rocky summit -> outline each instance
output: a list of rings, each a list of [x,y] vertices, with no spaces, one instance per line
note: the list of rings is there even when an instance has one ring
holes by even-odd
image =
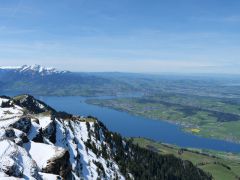
[[[29,95],[22,95],[11,98],[6,96],[0,96],[0,179],[8,178],[17,179],[116,179],[212,179],[209,175],[197,168],[191,163],[187,161],[183,161],[172,156],[167,156],[159,155],[149,150],[143,149],[135,145],[128,139],[122,138],[119,134],[110,132],[100,121],[93,117],[84,117],[76,116],[63,112],[58,112],[43,102],[36,99]]]

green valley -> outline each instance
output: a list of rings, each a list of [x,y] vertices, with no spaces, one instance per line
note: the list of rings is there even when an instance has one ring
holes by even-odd
[[[214,180],[236,180],[240,178],[240,154],[235,154],[222,152],[205,150],[181,148],[176,146],[154,142],[154,141],[141,138],[136,138],[132,139],[134,143],[139,145],[139,146],[153,151],[163,155],[168,155],[170,154],[183,160],[187,160],[190,161],[199,168],[212,175]]]
[[[240,142],[240,112],[239,99],[235,98],[212,97],[191,95],[192,94],[168,93],[162,92],[160,93],[156,93],[152,95],[146,95],[141,97],[129,98],[117,98],[101,100],[97,99],[90,100],[86,101],[91,104],[113,108],[117,110],[124,111],[136,115],[154,119],[159,120],[165,120],[180,124],[183,130],[192,133],[206,137],[210,137],[235,142]]]

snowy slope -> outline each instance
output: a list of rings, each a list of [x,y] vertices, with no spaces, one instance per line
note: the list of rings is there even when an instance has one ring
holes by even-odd
[[[104,179],[113,179],[117,177],[119,179],[125,179],[122,175],[117,164],[111,156],[107,159],[103,158],[101,154],[86,146],[86,142],[91,140],[100,151],[104,143],[108,149],[107,143],[104,140],[104,135],[100,134],[101,138],[97,140],[94,133],[94,127],[97,122],[96,120],[88,118],[71,116],[69,117],[58,115],[48,112],[48,107],[36,100],[33,101],[31,96],[24,95],[12,99],[5,97],[0,99],[0,179],[13,177],[25,179],[56,179],[61,177],[68,179],[95,179],[99,178]],[[28,106],[34,102],[35,109],[33,109]],[[40,112],[38,108],[42,109],[44,112]],[[3,106],[1,102],[5,102]]]
[[[28,152],[22,147],[18,145],[12,141],[7,139],[5,139],[0,141],[0,168],[0,178],[7,177],[9,176],[6,174],[11,174],[11,176],[20,177],[25,179],[31,177],[37,179],[39,179],[38,168],[36,164],[33,159],[29,156]]]

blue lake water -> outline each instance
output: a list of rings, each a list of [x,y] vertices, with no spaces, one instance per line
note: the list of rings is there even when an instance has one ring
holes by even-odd
[[[232,152],[240,152],[240,144],[233,143],[215,139],[199,137],[192,134],[183,132],[180,127],[174,124],[164,121],[154,120],[137,116],[107,108],[88,104],[84,101],[88,98],[82,97],[51,97],[45,96],[43,97],[39,97],[39,99],[45,102],[54,108],[59,111],[63,111],[74,114],[79,115],[85,115],[83,116],[91,115],[96,117],[100,120],[106,125],[109,130],[117,132],[121,134],[126,137],[143,137],[151,139],[157,141],[165,143],[173,144],[184,147],[198,148],[205,149],[209,149]],[[107,98],[106,96],[101,98]]]

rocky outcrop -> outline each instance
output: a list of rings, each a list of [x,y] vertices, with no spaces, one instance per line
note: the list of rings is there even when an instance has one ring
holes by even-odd
[[[24,178],[31,177],[34,179],[41,179],[38,173],[40,171],[39,170],[36,164],[29,156],[27,152],[24,148],[19,146],[12,141],[6,139],[4,140],[0,140],[0,148],[1,146],[0,155],[0,180],[2,176],[3,177],[7,177],[9,176],[11,177]]]
[[[10,101],[4,101],[2,102],[0,107],[5,108],[13,107],[13,103]]]
[[[7,157],[9,158],[3,158],[1,162],[2,165],[3,163],[3,166],[1,167],[4,173],[10,176],[19,177],[20,179],[23,175],[23,170],[20,164],[15,161],[15,157],[16,159],[18,152],[16,148],[13,152],[10,153],[12,154]]]
[[[42,132],[43,136],[44,137],[48,139],[54,144],[56,141],[56,124],[54,119],[52,118],[51,118],[52,120],[47,127],[44,128]]]
[[[59,175],[64,178],[66,179],[71,176],[70,171],[71,173],[71,166],[69,161],[70,155],[69,157],[69,153],[66,149],[64,152],[59,155],[48,160],[47,165],[46,167],[42,169],[43,172],[48,173]]]
[[[29,111],[33,113],[40,113],[48,111],[50,111],[54,112],[55,110],[49,106],[47,105],[43,102],[39,100],[36,100],[33,96],[29,95],[20,95],[22,96],[17,96],[13,98],[14,103],[21,107],[25,108]]]
[[[24,132],[27,133],[28,133],[31,127],[31,119],[28,117],[21,117],[19,120],[10,125],[10,127],[12,127],[19,130]]]
[[[29,142],[29,140],[26,134],[26,133],[19,131],[16,129],[9,127],[7,128],[0,128],[0,140],[8,140],[14,142],[18,145],[21,146],[25,143]],[[18,131],[17,133],[15,132]]]
[[[34,138],[33,137],[32,141],[42,143],[44,142],[42,129],[41,127],[38,132]]]
[[[0,131],[0,138],[4,139],[3,138],[9,139],[12,138],[16,138],[14,130],[11,128],[1,128]]]

